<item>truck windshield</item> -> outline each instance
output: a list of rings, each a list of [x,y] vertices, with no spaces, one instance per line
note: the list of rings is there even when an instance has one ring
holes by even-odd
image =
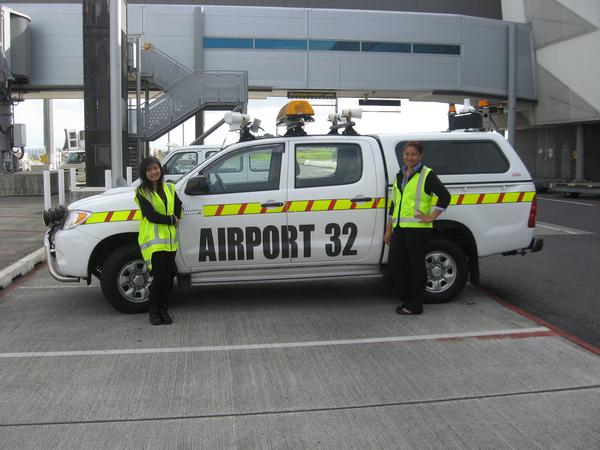
[[[69,153],[67,157],[66,163],[80,163],[85,162],[85,152],[79,152],[77,153]]]

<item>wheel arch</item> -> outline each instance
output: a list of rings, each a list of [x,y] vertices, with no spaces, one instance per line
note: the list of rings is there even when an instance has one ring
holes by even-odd
[[[469,281],[474,284],[479,284],[479,265],[477,245],[474,237],[470,229],[460,222],[445,220],[440,220],[435,222],[434,229],[434,237],[439,238],[445,238],[450,240],[459,246],[466,254],[469,267]]]
[[[108,256],[114,249],[124,245],[133,243],[137,244],[138,234],[136,233],[119,233],[121,234],[112,235],[102,240],[94,249],[91,255],[88,265],[88,280],[91,280],[91,275],[95,275],[98,279],[102,273],[102,269],[104,262]]]

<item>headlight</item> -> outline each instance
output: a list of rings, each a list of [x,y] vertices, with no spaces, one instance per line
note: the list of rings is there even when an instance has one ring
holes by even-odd
[[[64,230],[68,230],[73,228],[84,223],[90,216],[92,212],[77,210],[72,210],[74,211],[69,211],[69,213],[63,227]]]

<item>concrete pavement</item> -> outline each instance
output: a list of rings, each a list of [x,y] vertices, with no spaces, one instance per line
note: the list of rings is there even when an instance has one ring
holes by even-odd
[[[122,315],[108,306],[97,285],[59,285],[41,269],[0,296],[0,448],[348,448],[594,448],[600,437],[600,358],[548,329],[503,306],[472,286],[454,303],[428,306],[423,316],[407,317],[394,314],[395,298],[375,279],[177,289],[173,326],[150,327],[146,315]]]

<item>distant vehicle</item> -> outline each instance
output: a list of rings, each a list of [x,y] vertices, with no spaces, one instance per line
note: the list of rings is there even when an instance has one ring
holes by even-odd
[[[220,151],[222,147],[213,145],[195,145],[191,146],[181,147],[171,151],[161,160],[165,173],[165,180],[174,183],[196,166]]]
[[[72,150],[70,151],[63,151],[63,163],[58,167],[62,169],[69,170],[73,168],[76,169],[76,184],[84,184],[86,181],[86,177],[85,150]]]

